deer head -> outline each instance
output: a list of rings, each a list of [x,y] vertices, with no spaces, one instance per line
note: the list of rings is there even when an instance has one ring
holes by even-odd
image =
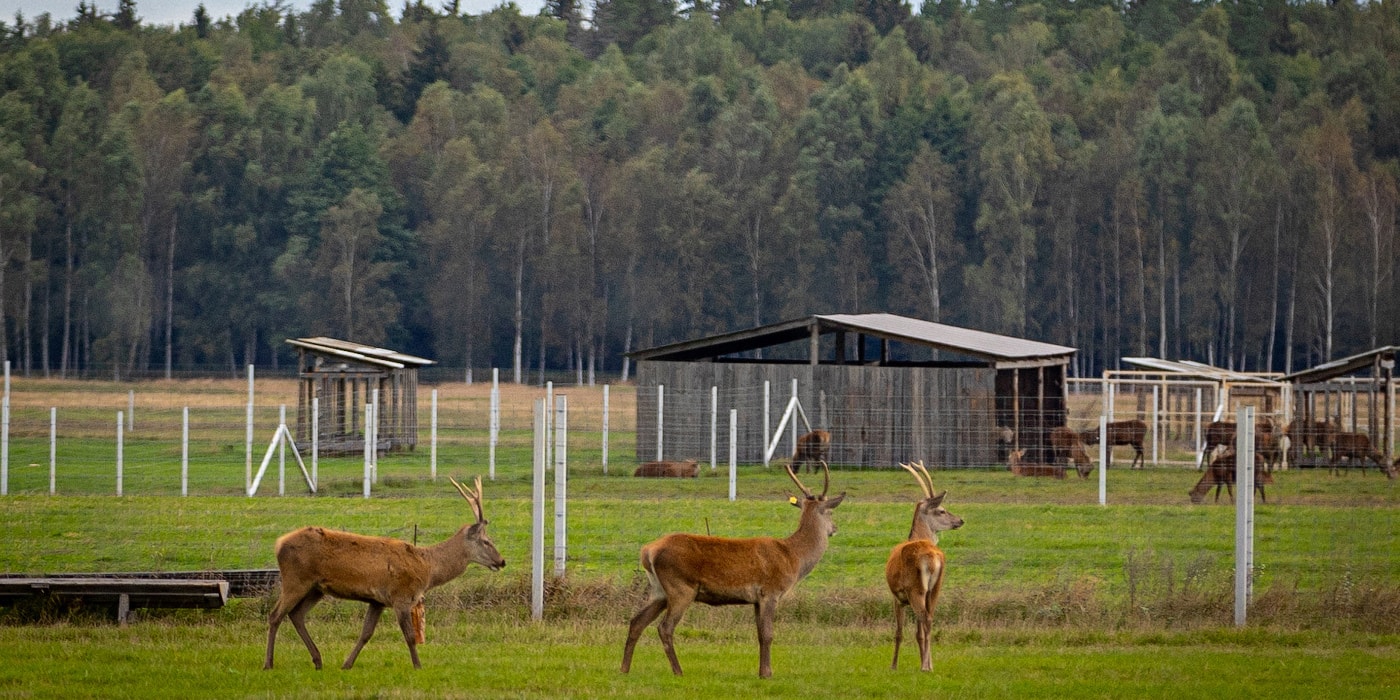
[[[488,522],[484,516],[482,501],[482,488],[481,479],[477,475],[474,482],[474,489],[465,486],[449,476],[450,481],[471,507],[475,517],[475,523],[465,528],[464,540],[466,547],[469,561],[479,564],[493,571],[498,571],[507,564],[487,534],[486,529]]]
[[[930,477],[921,460],[912,464],[900,463],[900,466],[913,475],[924,493],[924,498],[916,506],[913,523],[910,535],[911,539],[920,534],[926,539],[937,540],[936,533],[959,528],[964,524],[964,520],[948,511],[942,506],[947,490],[935,494]]]
[[[821,530],[828,537],[835,534],[836,528],[831,516],[831,511],[838,507],[846,496],[845,492],[828,501],[826,495],[829,489],[830,474],[828,465],[825,460],[820,460],[823,469],[824,481],[823,489],[820,495],[814,495],[800,480],[790,464],[785,466],[787,473],[803,495],[803,499],[792,498],[789,502],[803,510],[802,519],[804,525],[809,518],[816,518],[821,526]]]

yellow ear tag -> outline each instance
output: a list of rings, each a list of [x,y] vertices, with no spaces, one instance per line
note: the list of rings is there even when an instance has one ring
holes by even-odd
[[[790,496],[789,499],[790,504],[795,505],[799,504],[798,503],[798,499],[794,496]]]

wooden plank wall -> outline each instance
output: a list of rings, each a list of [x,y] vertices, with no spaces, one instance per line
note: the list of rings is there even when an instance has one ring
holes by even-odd
[[[763,461],[763,383],[770,382],[770,426],[775,428],[792,394],[791,380],[798,379],[798,397],[813,427],[832,430],[831,464],[895,469],[900,461],[923,460],[928,467],[996,465],[994,382],[995,370],[988,368],[871,367],[856,365],[791,365],[663,362],[647,361],[639,364],[637,378],[637,460],[657,459],[657,385],[664,385],[664,441],[661,458],[710,460],[711,387],[718,387],[718,463],[728,464],[729,408],[738,408],[738,462],[751,464]],[[782,463],[792,454],[789,428],[774,453],[773,463]]]

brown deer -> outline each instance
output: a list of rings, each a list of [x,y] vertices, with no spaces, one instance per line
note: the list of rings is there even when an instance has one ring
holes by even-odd
[[[694,601],[713,606],[751,604],[754,609],[759,645],[759,678],[772,677],[770,647],[773,636],[775,611],[779,600],[814,569],[826,550],[829,538],[836,531],[831,512],[842,503],[845,493],[827,501],[829,469],[823,461],[824,485],[821,495],[815,495],[799,480],[790,463],[785,470],[806,498],[795,503],[802,511],[797,531],[787,537],[728,538],[680,533],[669,534],[640,548],[640,563],[649,581],[649,601],[631,618],[620,672],[629,672],[635,645],[645,628],[665,612],[657,630],[674,675],[683,674],[673,644],[673,632],[687,609]]]
[[[1233,487],[1236,482],[1236,452],[1231,449],[1214,458],[1205,472],[1188,494],[1193,504],[1201,504],[1212,486],[1216,487],[1215,502],[1219,503],[1219,497],[1222,487],[1226,490],[1231,500],[1234,500]],[[1264,469],[1264,459],[1256,452],[1254,456],[1255,465],[1254,486],[1260,497],[1261,502],[1267,503],[1264,485],[1274,483],[1272,475]]]
[[[1147,425],[1141,420],[1133,419],[1124,421],[1108,422],[1107,427],[1107,444],[1110,448],[1109,453],[1109,461],[1111,465],[1111,446],[1126,445],[1131,445],[1135,451],[1134,459],[1129,468],[1143,465],[1145,461],[1144,456],[1144,441]],[[1097,445],[1100,441],[1099,427],[1080,433],[1085,445]]]
[[[945,554],[938,546],[938,533],[959,528],[965,521],[941,506],[947,492],[934,494],[931,478],[921,462],[916,462],[917,470],[909,464],[900,463],[901,467],[910,472],[920,484],[925,497],[915,507],[912,526],[906,541],[894,547],[886,563],[885,573],[888,586],[895,599],[894,612],[896,621],[894,652],[891,669],[896,669],[903,635],[904,607],[912,609],[916,619],[916,639],[919,646],[922,671],[932,671],[930,638],[933,613],[941,588],[945,567]]]
[[[481,480],[477,476],[473,490],[452,479],[452,483],[471,506],[477,522],[459,529],[451,538],[431,547],[419,547],[397,539],[361,535],[315,527],[303,527],[279,537],[274,548],[280,573],[281,592],[277,603],[269,617],[269,631],[264,669],[272,669],[277,631],[284,617],[291,621],[310,653],[316,670],[322,667],[322,657],[305,626],[306,615],[325,595],[368,603],[361,636],[341,668],[349,670],[372,635],[384,609],[389,606],[395,612],[415,668],[422,668],[415,646],[422,641],[423,598],[426,591],[459,577],[472,562],[497,572],[507,564],[486,534],[487,521],[482,513]]]
[[[791,460],[791,464],[795,472],[801,472],[803,465],[808,466],[811,472],[815,473],[818,464],[824,464],[828,455],[831,438],[830,432],[825,430],[814,430],[798,437],[796,448]]]
[[[1084,448],[1084,444],[1079,433],[1066,426],[1052,428],[1049,434],[1049,440],[1052,450],[1054,464],[1061,464],[1067,460],[1071,460],[1081,478],[1087,478],[1092,469],[1090,460]]]
[[[682,461],[654,461],[644,463],[638,466],[634,473],[634,477],[659,477],[682,478],[695,478],[698,474],[697,459]]]
[[[1021,461],[1025,454],[1025,450],[1012,451],[1008,456],[1008,469],[1017,476],[1038,477],[1052,477],[1060,479],[1064,479],[1066,475],[1065,468],[1062,464],[1029,464]]]
[[[1342,460],[1346,460],[1348,468],[1353,464],[1359,465],[1364,475],[1367,460],[1372,462],[1391,479],[1395,479],[1397,474],[1395,467],[1386,463],[1385,458],[1373,447],[1369,436],[1363,433],[1337,432],[1331,435],[1331,445],[1332,455],[1329,463],[1330,473],[1341,474]]]

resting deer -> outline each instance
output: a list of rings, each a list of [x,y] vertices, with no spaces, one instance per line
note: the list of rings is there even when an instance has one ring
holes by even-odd
[[[826,550],[829,538],[836,531],[831,512],[842,503],[845,493],[827,501],[830,468],[823,461],[824,485],[821,495],[814,496],[800,481],[790,463],[785,470],[806,498],[793,504],[802,509],[798,529],[788,537],[727,538],[679,533],[669,534],[640,548],[640,562],[650,584],[648,602],[631,618],[620,671],[628,673],[636,642],[647,627],[665,612],[657,630],[674,675],[683,674],[673,644],[673,632],[687,609],[694,601],[713,606],[751,604],[754,609],[760,652],[759,678],[771,678],[770,646],[773,637],[775,609],[780,599],[815,568]]]
[[[909,464],[900,463],[901,467],[913,474],[924,493],[924,498],[916,506],[910,532],[906,541],[894,547],[887,561],[885,572],[887,582],[896,602],[894,608],[896,622],[894,652],[891,669],[896,669],[903,635],[904,607],[909,606],[917,619],[916,638],[919,646],[922,671],[932,671],[930,640],[933,611],[941,588],[945,567],[945,555],[937,545],[939,532],[956,529],[964,524],[963,519],[947,511],[942,505],[947,492],[934,494],[930,476],[921,462],[916,462],[917,470]]]
[[[695,478],[698,474],[697,460],[692,459],[684,461],[654,461],[640,464],[634,472],[634,477],[681,478]]]
[[[368,603],[361,636],[341,668],[349,670],[372,635],[384,609],[390,606],[395,612],[415,668],[422,668],[415,646],[422,641],[423,598],[426,591],[459,577],[472,562],[497,572],[507,564],[485,532],[488,521],[483,516],[480,478],[476,477],[474,490],[463,486],[453,478],[452,483],[472,507],[476,523],[461,528],[451,538],[431,547],[419,547],[397,539],[361,535],[309,526],[288,533],[276,540],[275,551],[280,573],[281,594],[269,618],[268,641],[264,669],[272,669],[277,631],[284,617],[291,621],[310,653],[316,670],[322,667],[322,657],[305,626],[305,616],[325,595]]]

